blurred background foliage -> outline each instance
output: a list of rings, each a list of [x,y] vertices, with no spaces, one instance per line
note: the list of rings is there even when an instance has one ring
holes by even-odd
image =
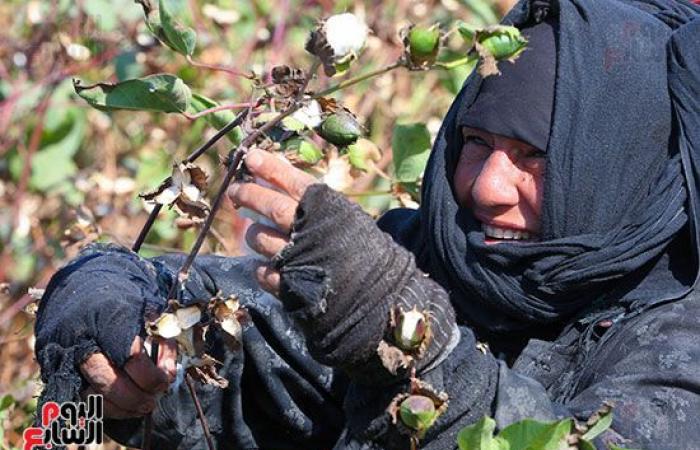
[[[0,448],[21,447],[21,431],[31,420],[40,382],[33,354],[32,294],[37,298],[53,273],[85,244],[97,240],[131,245],[145,220],[149,209],[136,194],[156,187],[171,171],[173,165],[216,132],[203,117],[192,121],[181,115],[129,111],[103,112],[92,108],[74,93],[72,78],[79,78],[88,84],[105,81],[115,82],[162,72],[175,74],[197,92],[225,104],[249,101],[251,81],[224,71],[197,67],[153,38],[146,27],[141,6],[131,0],[3,0],[0,7]],[[179,19],[197,31],[197,46],[193,59],[202,65],[217,65],[266,75],[276,64],[307,68],[312,57],[304,51],[305,40],[318,19],[340,12],[352,12],[365,20],[373,32],[366,48],[350,72],[357,74],[395,62],[403,50],[398,31],[409,23],[429,26],[438,22],[445,33],[458,19],[478,27],[494,23],[514,4],[513,0],[354,1],[306,0],[168,0],[168,5]],[[391,171],[392,147],[412,142],[427,142],[426,129],[432,140],[449,105],[473,66],[461,66],[454,69],[419,72],[396,70],[335,94],[356,115],[368,133],[362,144],[379,152],[371,169],[354,174],[342,189],[373,215],[399,204],[384,173]],[[237,256],[247,251],[240,238],[248,220],[227,204],[218,216],[204,251]],[[163,211],[141,251],[146,255],[189,249],[197,230],[177,228],[175,212]],[[218,142],[216,150],[198,162],[211,175],[210,192],[222,175],[217,155],[229,150],[225,141]],[[464,52],[463,42],[452,43],[451,36],[445,54]],[[317,83],[324,87],[335,81],[321,75]]]

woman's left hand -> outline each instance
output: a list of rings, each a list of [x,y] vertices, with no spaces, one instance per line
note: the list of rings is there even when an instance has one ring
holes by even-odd
[[[227,192],[234,205],[248,208],[268,218],[275,224],[276,228],[257,223],[250,226],[246,234],[246,241],[250,248],[267,258],[271,258],[284,248],[289,242],[291,229],[297,207],[308,186],[318,182],[316,178],[294,167],[271,153],[257,149],[251,149],[245,158],[246,165],[251,174],[280,190],[276,190],[251,182],[234,182]],[[276,295],[279,293],[280,274],[268,264],[257,268],[257,278],[262,288]]]

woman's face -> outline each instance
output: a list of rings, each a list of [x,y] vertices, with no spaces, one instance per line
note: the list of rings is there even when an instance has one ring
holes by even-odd
[[[540,223],[545,163],[545,153],[541,150],[521,141],[490,133],[485,130],[463,127],[464,142],[454,176],[454,188],[459,204],[463,207],[471,209],[476,219],[480,221],[486,237],[486,243],[491,244],[507,241],[511,242],[536,240],[540,230]]]

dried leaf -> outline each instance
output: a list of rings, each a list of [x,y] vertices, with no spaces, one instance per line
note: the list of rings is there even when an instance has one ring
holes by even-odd
[[[228,386],[228,380],[218,374],[214,366],[221,363],[205,353],[197,362],[195,365],[188,367],[187,372],[198,382],[215,386],[224,389]]]
[[[182,330],[178,319],[173,313],[163,313],[153,322],[149,328],[149,334],[157,336],[167,339],[175,337],[181,334]]]
[[[191,163],[181,163],[173,165],[172,175],[161,183],[158,188],[150,192],[140,194],[141,198],[148,202],[152,202],[163,205],[174,205],[177,212],[183,216],[198,219],[202,219],[206,217],[210,210],[209,206],[204,200],[203,192],[207,187],[207,176],[203,170],[197,166]]]
[[[384,367],[393,375],[397,375],[399,369],[408,369],[411,365],[414,359],[409,355],[405,354],[402,350],[397,347],[390,344],[384,340],[381,340],[377,348],[377,352]]]
[[[179,324],[182,329],[188,329],[192,327],[196,324],[201,320],[202,314],[198,306],[190,306],[188,307],[180,308],[175,311],[175,314],[178,320]]]
[[[65,245],[72,245],[78,243],[87,244],[95,240],[99,237],[101,230],[93,214],[87,207],[80,205],[75,211],[75,222],[63,233],[62,242]]]

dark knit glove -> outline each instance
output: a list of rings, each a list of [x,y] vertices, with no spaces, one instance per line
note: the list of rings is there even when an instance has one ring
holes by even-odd
[[[373,219],[343,196],[324,185],[318,184],[308,188],[297,209],[290,242],[274,260],[275,268],[281,272],[280,296],[286,308],[301,324],[307,336],[310,352],[319,362],[343,369],[357,381],[365,383],[390,382],[406,377],[414,368],[418,371],[437,364],[458,339],[453,311],[446,292],[417,268],[412,254],[394,242],[389,235],[380,231]],[[420,313],[426,322],[417,324],[417,340],[413,346],[401,339],[397,328],[414,329],[413,318]]]
[[[40,304],[35,327],[36,339],[36,356],[41,369],[42,382],[46,383],[39,403],[50,400],[58,402],[78,401],[83,382],[78,366],[93,353],[102,352],[118,367],[122,367],[129,357],[131,344],[136,336],[143,333],[143,316],[149,311],[159,311],[165,304],[165,294],[155,267],[132,252],[116,245],[95,244],[85,248],[77,258],[54,275],[46,289]]]

